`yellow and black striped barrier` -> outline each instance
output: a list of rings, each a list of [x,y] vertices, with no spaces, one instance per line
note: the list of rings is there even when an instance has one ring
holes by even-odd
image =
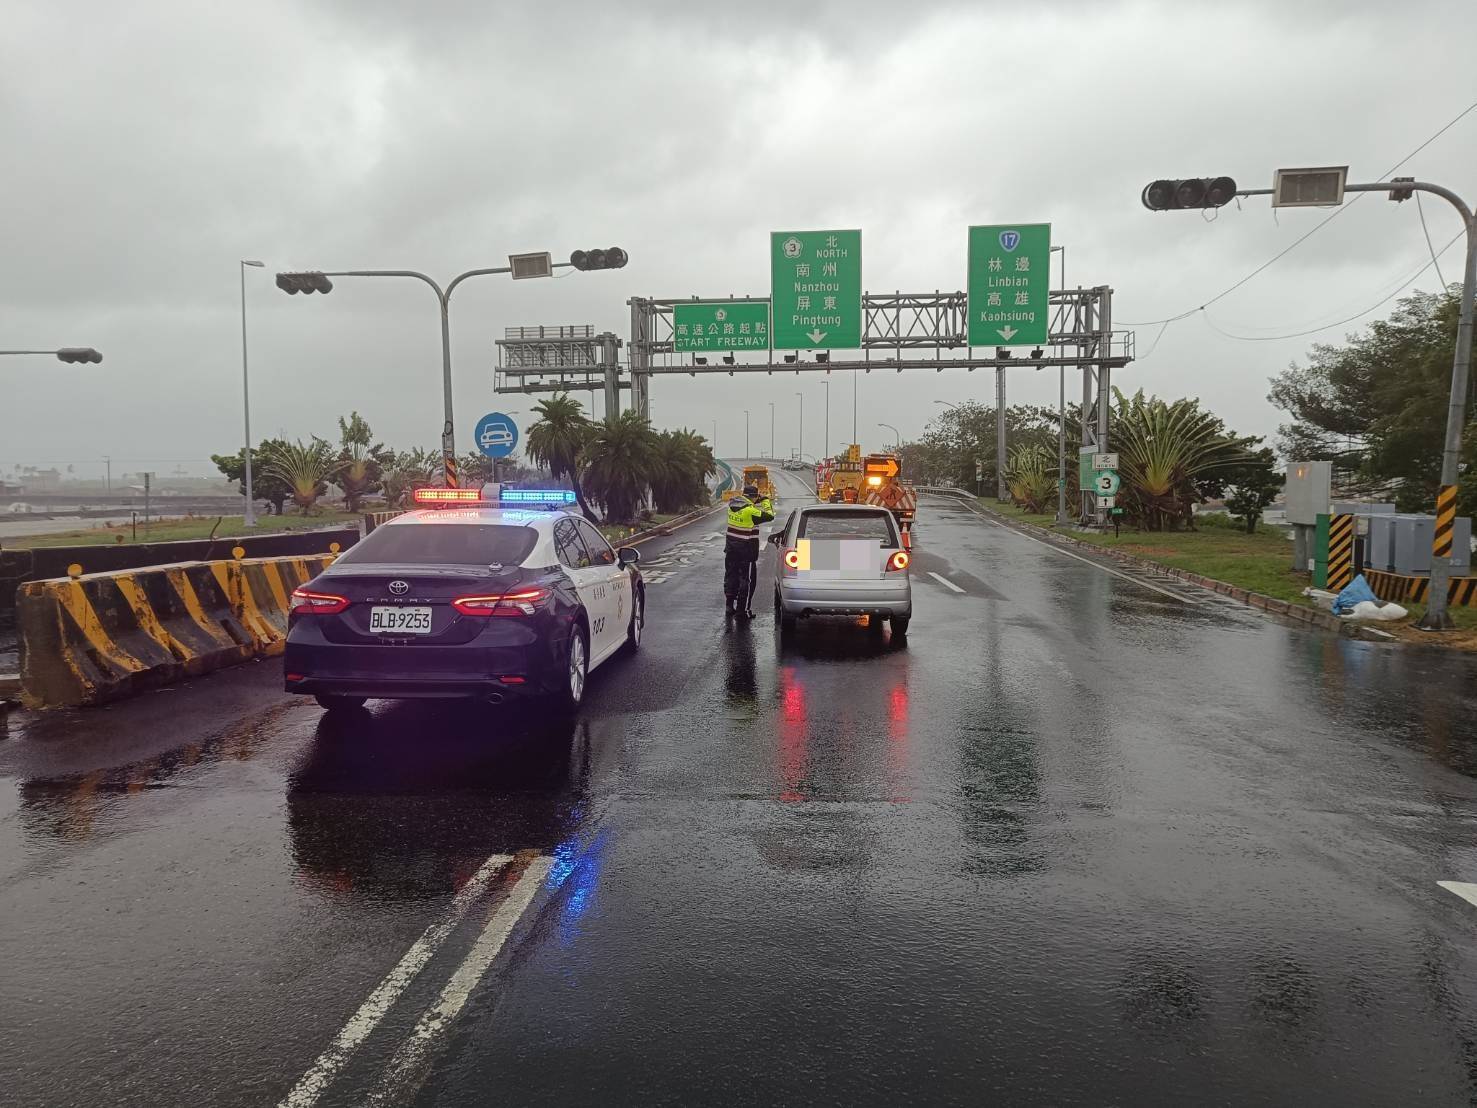
[[[240,547],[233,561],[193,562],[115,572],[83,574],[80,566],[68,577],[25,582],[16,593],[23,703],[32,708],[74,707],[109,702],[186,676],[205,673],[256,657],[280,654],[286,638],[290,593],[330,565],[336,555],[242,559]]]
[[[1437,495],[1435,525],[1433,541],[1433,556],[1442,558],[1451,556],[1453,548],[1453,540],[1457,510],[1457,485],[1447,485],[1440,487]]]
[[[1404,604],[1409,602],[1424,603],[1429,595],[1429,578],[1425,576],[1407,575],[1385,571],[1365,569],[1363,573],[1375,594],[1383,600]],[[1470,607],[1477,604],[1477,577],[1458,577],[1450,579],[1448,590],[1448,604],[1456,606]]]
[[[1329,516],[1327,571],[1327,590],[1336,592],[1341,590],[1351,583],[1354,577],[1354,546],[1356,517],[1352,514],[1337,514]]]
[[[399,515],[404,514],[404,510],[384,510],[373,512],[367,512],[363,514],[363,531],[366,536],[378,527]]]

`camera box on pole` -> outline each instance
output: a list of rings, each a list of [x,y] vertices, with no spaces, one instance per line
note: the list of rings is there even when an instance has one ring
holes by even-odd
[[[1331,514],[1331,463],[1326,461],[1292,462],[1288,464],[1285,487],[1286,519],[1289,524],[1316,526],[1320,514]]]

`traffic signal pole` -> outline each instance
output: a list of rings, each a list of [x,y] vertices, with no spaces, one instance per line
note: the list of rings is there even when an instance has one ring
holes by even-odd
[[[1474,298],[1477,294],[1477,218],[1460,196],[1442,186],[1427,182],[1403,181],[1344,184],[1344,192],[1395,192],[1403,190],[1426,192],[1442,197],[1456,209],[1463,222],[1466,240],[1464,275],[1454,355],[1437,505],[1438,547],[1433,552],[1427,610],[1417,626],[1424,630],[1448,630],[1454,627],[1448,612],[1448,596],[1452,566],[1451,532],[1447,529],[1444,550],[1441,545],[1442,505],[1453,505],[1459,476],[1459,465],[1472,352]],[[1273,189],[1238,190],[1238,196],[1273,195]]]

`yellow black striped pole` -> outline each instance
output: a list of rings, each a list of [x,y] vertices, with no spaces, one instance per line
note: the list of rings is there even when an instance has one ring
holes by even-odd
[[[1436,519],[1433,543],[1433,556],[1438,557],[1450,557],[1453,549],[1453,539],[1457,505],[1457,485],[1446,485],[1439,488],[1436,503]]]
[[[459,488],[457,461],[454,455],[447,453],[443,455],[445,485],[449,488]]]
[[[1327,584],[1328,590],[1336,592],[1350,584],[1354,575],[1353,557],[1356,517],[1350,513],[1330,516],[1329,529]]]

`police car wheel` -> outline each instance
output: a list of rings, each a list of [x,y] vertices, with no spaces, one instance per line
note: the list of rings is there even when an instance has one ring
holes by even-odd
[[[588,675],[588,656],[587,639],[583,628],[577,625],[572,630],[566,647],[562,677],[556,675],[555,682],[554,701],[557,706],[569,712],[578,708],[582,700]]]
[[[354,696],[327,694],[315,694],[315,700],[322,708],[328,711],[343,710],[352,710],[362,708],[368,698]]]
[[[644,594],[638,590],[634,593],[632,614],[625,646],[627,653],[636,653],[640,648],[644,627]]]

